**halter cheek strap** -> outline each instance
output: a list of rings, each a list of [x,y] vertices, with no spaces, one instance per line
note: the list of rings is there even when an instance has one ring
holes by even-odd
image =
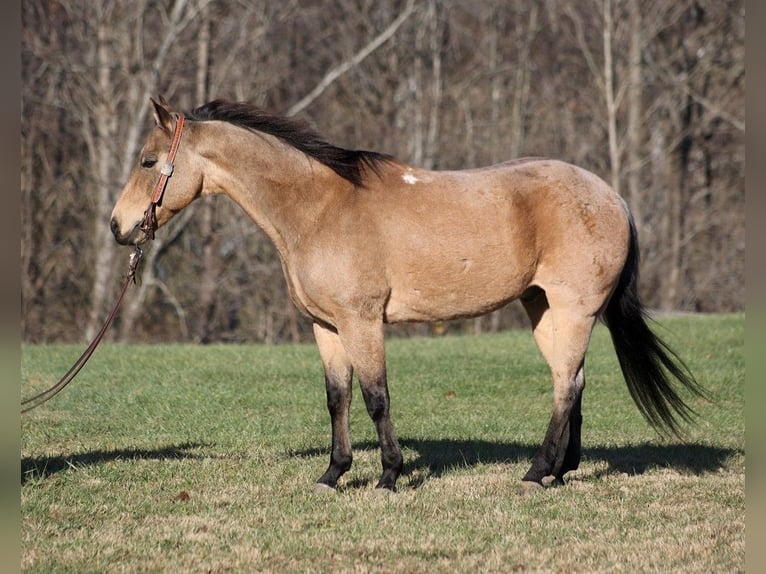
[[[154,239],[157,226],[155,209],[161,202],[168,180],[172,176],[174,169],[174,161],[179,146],[185,119],[183,115],[176,115],[176,124],[170,149],[168,153],[167,158],[160,171],[160,177],[155,186],[152,194],[150,203],[145,212],[143,221],[140,228],[150,239]]]

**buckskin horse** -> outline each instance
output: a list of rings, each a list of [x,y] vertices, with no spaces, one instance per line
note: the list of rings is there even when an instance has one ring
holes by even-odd
[[[676,354],[651,330],[638,293],[639,251],[635,224],[624,201],[598,176],[574,165],[545,158],[525,158],[487,167],[460,171],[433,171],[415,168],[381,153],[346,149],[330,144],[304,121],[272,114],[248,104],[216,100],[179,115],[162,99],[150,99],[155,124],[113,209],[110,226],[118,243],[139,245],[199,196],[221,194],[231,197],[266,234],[277,248],[292,302],[311,319],[325,374],[327,405],[331,419],[332,443],[329,466],[317,481],[316,490],[333,489],[352,463],[349,423],[352,376],[356,374],[368,412],[377,430],[383,471],[376,488],[394,490],[404,460],[391,419],[384,346],[384,323],[425,322],[479,316],[519,298],[528,315],[536,342],[553,376],[553,412],[542,443],[520,485],[521,493],[563,480],[565,473],[578,468],[581,455],[582,394],[585,386],[584,359],[595,322],[601,318],[609,330],[629,392],[641,413],[659,432],[679,432],[679,419],[689,421],[694,412],[678,390],[704,396],[704,390]]]

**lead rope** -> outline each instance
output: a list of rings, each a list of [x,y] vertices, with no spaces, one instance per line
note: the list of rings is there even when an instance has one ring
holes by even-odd
[[[44,391],[21,402],[22,408],[21,413],[25,413],[45,403],[64,389],[74,378],[89,359],[101,341],[104,335],[116,316],[119,307],[130,284],[136,282],[136,272],[143,254],[141,248],[136,246],[129,259],[129,269],[126,275],[121,291],[115,304],[99,331],[83,353],[69,370],[56,384]]]
[[[136,283],[136,272],[143,253],[137,244],[129,259],[129,269],[116,303],[99,331],[80,357],[64,376],[54,385],[48,389],[22,402],[22,407],[21,413],[25,413],[45,403],[64,389],[74,378],[89,359],[102,339],[115,317],[130,283]],[[168,180],[173,174],[175,157],[179,146],[184,123],[184,115],[175,115],[176,125],[167,158],[160,171],[160,177],[154,188],[149,205],[146,210],[140,228],[150,239],[154,239],[157,227],[156,214],[156,208],[161,202]]]

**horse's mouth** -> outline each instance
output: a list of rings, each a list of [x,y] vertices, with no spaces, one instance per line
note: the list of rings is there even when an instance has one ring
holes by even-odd
[[[143,244],[148,240],[148,236],[141,228],[141,222],[136,223],[133,228],[131,228],[129,232],[125,233],[122,232],[119,225],[115,219],[112,219],[110,226],[116,241],[122,245],[133,245],[137,246]]]

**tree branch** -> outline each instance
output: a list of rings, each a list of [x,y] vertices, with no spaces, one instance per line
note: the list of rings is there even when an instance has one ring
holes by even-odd
[[[331,85],[344,74],[367,58],[373,52],[392,37],[411,14],[414,8],[414,0],[409,0],[404,10],[390,25],[352,57],[339,64],[328,72],[316,86],[316,87],[299,101],[288,109],[286,115],[291,116],[299,113],[310,105]]]

